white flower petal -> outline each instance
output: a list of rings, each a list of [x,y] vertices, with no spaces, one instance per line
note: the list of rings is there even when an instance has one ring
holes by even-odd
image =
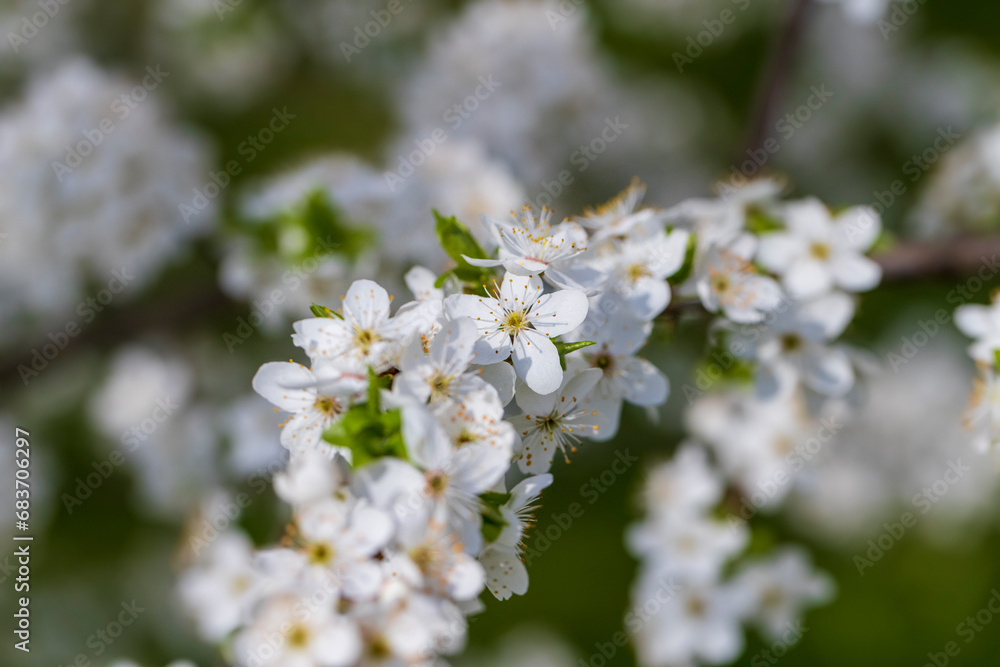
[[[315,388],[317,381],[316,375],[307,367],[293,362],[270,362],[262,365],[255,375],[252,382],[253,389],[261,396],[276,406],[286,411],[295,413],[310,407],[315,403],[317,396]]]
[[[584,292],[575,290],[562,290],[553,293],[540,296],[528,314],[529,321],[536,330],[551,337],[555,337],[573,330],[583,322],[587,315],[589,302]]]
[[[387,291],[375,282],[368,280],[358,280],[352,284],[343,300],[343,313],[345,320],[363,329],[373,329],[378,327],[388,319],[390,314],[390,300]]]
[[[553,342],[546,336],[532,329],[525,329],[518,334],[514,341],[512,356],[513,364],[518,376],[534,391],[540,394],[548,394],[556,391],[562,382],[563,372],[560,364],[558,352]]]
[[[833,276],[838,286],[846,290],[854,292],[861,292],[870,290],[876,287],[881,280],[882,270],[879,264],[869,258],[859,255],[845,253],[835,256],[831,262],[830,267]]]

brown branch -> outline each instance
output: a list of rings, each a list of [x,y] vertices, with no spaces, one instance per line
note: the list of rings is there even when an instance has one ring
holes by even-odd
[[[946,239],[901,242],[888,250],[872,257],[883,269],[882,285],[909,281],[951,279],[960,280],[979,274],[981,270],[989,271],[989,277],[996,276],[1000,267],[1000,236],[959,236]],[[674,313],[701,308],[700,300],[673,301],[667,311]]]
[[[1000,236],[961,236],[948,239],[909,242],[899,244],[887,252],[874,256],[883,270],[883,283],[928,278],[962,278],[974,275],[985,266],[992,275],[996,273],[997,260],[1000,255]]]
[[[792,0],[787,12],[781,31],[759,85],[753,112],[744,141],[744,150],[753,150],[759,148],[765,139],[767,131],[775,117],[775,111],[784,99],[786,88],[801,46],[808,15],[812,0]],[[737,157],[742,158],[742,150]]]
[[[112,347],[152,331],[187,331],[194,324],[226,309],[239,308],[212,284],[199,288],[195,293],[182,293],[165,301],[149,302],[138,307],[109,312],[109,316],[85,330],[49,364],[58,365],[62,357],[89,346]],[[883,267],[883,284],[925,279],[960,279],[978,274],[984,267],[993,275],[1000,264],[1000,235],[994,236],[966,236],[930,241],[914,241],[901,243],[873,258]],[[23,364],[30,367],[33,349],[38,349],[50,341],[42,336],[32,349],[0,363],[0,385],[21,385],[18,367]],[[668,309],[668,314],[700,309],[700,301],[674,301]]]

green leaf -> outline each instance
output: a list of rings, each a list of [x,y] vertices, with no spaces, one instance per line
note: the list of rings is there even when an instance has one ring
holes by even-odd
[[[481,504],[481,512],[483,519],[481,531],[485,541],[489,543],[496,541],[503,529],[508,523],[504,518],[500,508],[510,500],[511,495],[507,493],[488,492],[480,495]]]
[[[668,278],[668,282],[673,285],[678,285],[683,283],[688,280],[693,270],[695,261],[695,255],[697,247],[697,239],[694,233],[688,235],[688,241],[685,253],[684,262],[678,271]]]
[[[341,211],[331,203],[325,192],[317,190],[310,194],[305,201],[290,214],[289,219],[290,224],[298,224],[303,228],[311,242],[305,254],[313,256],[335,252],[353,259],[358,257],[372,242],[372,235],[369,230],[348,225]]]
[[[466,226],[454,217],[443,217],[438,211],[434,210],[436,233],[443,249],[455,263],[456,267],[439,278],[435,284],[439,287],[444,283],[447,275],[453,275],[461,281],[471,283],[478,286],[488,283],[493,278],[492,274],[488,269],[471,265],[466,261],[465,257],[476,259],[488,259],[488,256]]]
[[[368,405],[360,404],[351,407],[337,422],[328,428],[324,434],[324,440],[332,445],[349,449],[352,453],[353,467],[357,469],[379,458],[394,457],[407,460],[408,456],[401,430],[401,414],[398,409],[382,413],[372,413]]]
[[[325,318],[337,318],[343,320],[343,316],[330,308],[314,303],[310,306],[310,310],[315,317]]]
[[[759,208],[751,207],[747,212],[747,230],[757,235],[762,235],[778,231],[785,227],[778,219],[772,217]]]
[[[381,408],[381,389],[388,389],[391,385],[392,380],[391,376],[376,374],[373,368],[369,367],[368,372],[369,383],[367,393],[368,404],[369,410],[373,413],[379,412]]]
[[[994,359],[997,370],[1000,370],[1000,350],[994,350]]]
[[[567,343],[559,341],[553,341],[559,354],[560,362],[562,369],[566,371],[566,364],[565,359],[566,355],[577,350],[597,344],[593,341],[584,341],[571,343]]]

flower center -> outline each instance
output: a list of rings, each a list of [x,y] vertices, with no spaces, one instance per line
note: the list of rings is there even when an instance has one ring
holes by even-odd
[[[642,264],[633,264],[628,266],[627,271],[627,276],[631,282],[635,282],[644,277],[651,277],[651,272]]]
[[[592,367],[602,370],[606,376],[611,374],[614,369],[614,358],[609,352],[602,352],[592,356],[591,363]]]
[[[434,551],[430,546],[423,545],[415,548],[410,552],[410,558],[421,571],[426,574],[431,570],[436,560]]]
[[[814,242],[810,248],[810,254],[815,258],[821,260],[828,260],[831,254],[831,249],[828,244],[820,242]]]
[[[457,436],[454,440],[454,444],[459,447],[476,441],[477,439],[471,432],[464,428]]]
[[[300,625],[295,625],[287,632],[287,639],[289,647],[295,649],[302,649],[308,645],[309,639],[309,633],[307,629]]]
[[[696,617],[703,617],[706,611],[706,605],[702,598],[695,596],[690,596],[687,600],[686,607],[691,616]]]
[[[354,339],[355,344],[365,355],[369,354],[373,344],[381,340],[381,338],[378,334],[371,330],[357,328],[355,332]]]
[[[781,346],[784,352],[789,353],[799,351],[803,346],[803,341],[799,335],[792,333],[788,333],[781,336],[780,340]]]
[[[317,565],[323,565],[328,564],[332,561],[335,554],[334,550],[329,544],[320,542],[310,543],[306,549],[307,557],[310,563]]]
[[[449,397],[449,387],[454,378],[453,376],[447,376],[437,373],[430,380],[431,392],[430,400],[433,402]]]
[[[379,634],[374,636],[369,640],[368,651],[369,656],[376,660],[382,660],[391,656],[391,649],[389,643],[383,635]]]
[[[710,283],[713,290],[718,293],[724,293],[729,290],[731,284],[728,275],[719,273],[711,277]]]
[[[766,608],[772,608],[779,607],[784,601],[785,597],[783,593],[779,588],[773,586],[767,588],[764,592],[761,599],[761,605]]]
[[[528,327],[527,317],[523,311],[515,311],[507,314],[502,324],[501,329],[513,337]]]
[[[544,417],[540,417],[536,419],[536,423],[539,428],[552,432],[560,428],[559,420],[555,414],[551,414]]]
[[[441,472],[431,472],[427,474],[426,480],[429,494],[434,497],[441,497],[447,489],[449,484],[449,477],[445,474]]]
[[[313,407],[318,411],[327,417],[331,418],[339,415],[342,411],[342,407],[339,401],[335,398],[327,396],[318,396]]]

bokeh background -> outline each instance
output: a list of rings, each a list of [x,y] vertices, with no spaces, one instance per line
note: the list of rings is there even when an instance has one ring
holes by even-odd
[[[127,656],[152,667],[183,657],[203,666],[225,664],[224,656],[199,641],[174,592],[191,540],[241,492],[252,500],[237,522],[261,544],[280,539],[286,517],[268,484],[282,457],[275,414],[249,390],[259,364],[296,355],[288,334],[314,299],[332,301],[355,275],[377,277],[405,298],[399,278],[410,262],[436,263],[431,207],[467,218],[533,201],[566,216],[610,198],[636,176],[648,184],[647,202],[663,206],[711,194],[714,181],[731,178],[770,136],[781,146],[763,168],[785,176],[792,196],[815,195],[836,206],[882,202],[888,241],[996,231],[1000,201],[1000,47],[1000,6],[983,0],[917,3],[813,2],[780,66],[788,76],[756,136],[749,130],[792,4],[783,0],[599,0],[577,2],[398,0],[399,11],[365,39],[358,36],[392,4],[376,0],[67,0],[0,0],[0,393],[2,507],[13,504],[13,428],[28,429],[32,446],[32,653],[16,653],[5,629],[0,664],[66,666],[82,653],[96,666]],[[959,420],[974,370],[961,336],[948,325],[896,370],[887,361],[940,309],[954,310],[959,276],[932,276],[888,284],[866,297],[847,338],[883,366],[867,380],[861,418],[828,446],[781,513],[756,517],[755,541],[804,543],[839,587],[836,601],[809,614],[804,639],[779,660],[785,665],[922,665],[957,636],[955,626],[984,607],[1000,581],[996,466],[970,451]],[[668,458],[684,436],[685,385],[693,382],[704,347],[707,321],[693,313],[658,327],[647,355],[672,378],[671,401],[654,416],[628,406],[620,434],[610,443],[587,445],[558,470],[537,517],[540,532],[577,501],[585,514],[531,558],[529,595],[488,606],[472,624],[464,665],[601,665],[599,647],[621,630],[635,568],[622,543],[624,526],[637,517],[636,492],[649,463]],[[960,458],[975,468],[861,577],[853,558],[913,504],[910,498]],[[316,186],[337,205],[332,260],[281,211]],[[390,191],[383,176],[440,127],[447,138],[399,189]],[[989,625],[950,664],[993,665],[1000,654],[1000,635]],[[591,503],[582,489],[625,449],[641,458]],[[95,637],[133,599],[145,611],[110,645]],[[924,168],[912,160],[943,134],[961,136]],[[0,569],[5,625],[14,595],[9,558]],[[3,511],[0,560],[12,553],[13,510]],[[622,126],[592,160],[579,154],[611,125]],[[689,49],[726,9],[735,17],[698,49]],[[763,642],[752,636],[740,664],[761,665]],[[90,137],[101,137],[74,167],[69,150]],[[800,110],[819,87],[833,94],[802,117]],[[87,476],[107,469],[117,450],[122,461],[92,489]],[[974,289],[973,301],[985,303],[998,278]],[[500,86],[468,103],[491,74]],[[627,647],[606,664],[635,664]],[[898,179],[906,192],[884,200]]]

